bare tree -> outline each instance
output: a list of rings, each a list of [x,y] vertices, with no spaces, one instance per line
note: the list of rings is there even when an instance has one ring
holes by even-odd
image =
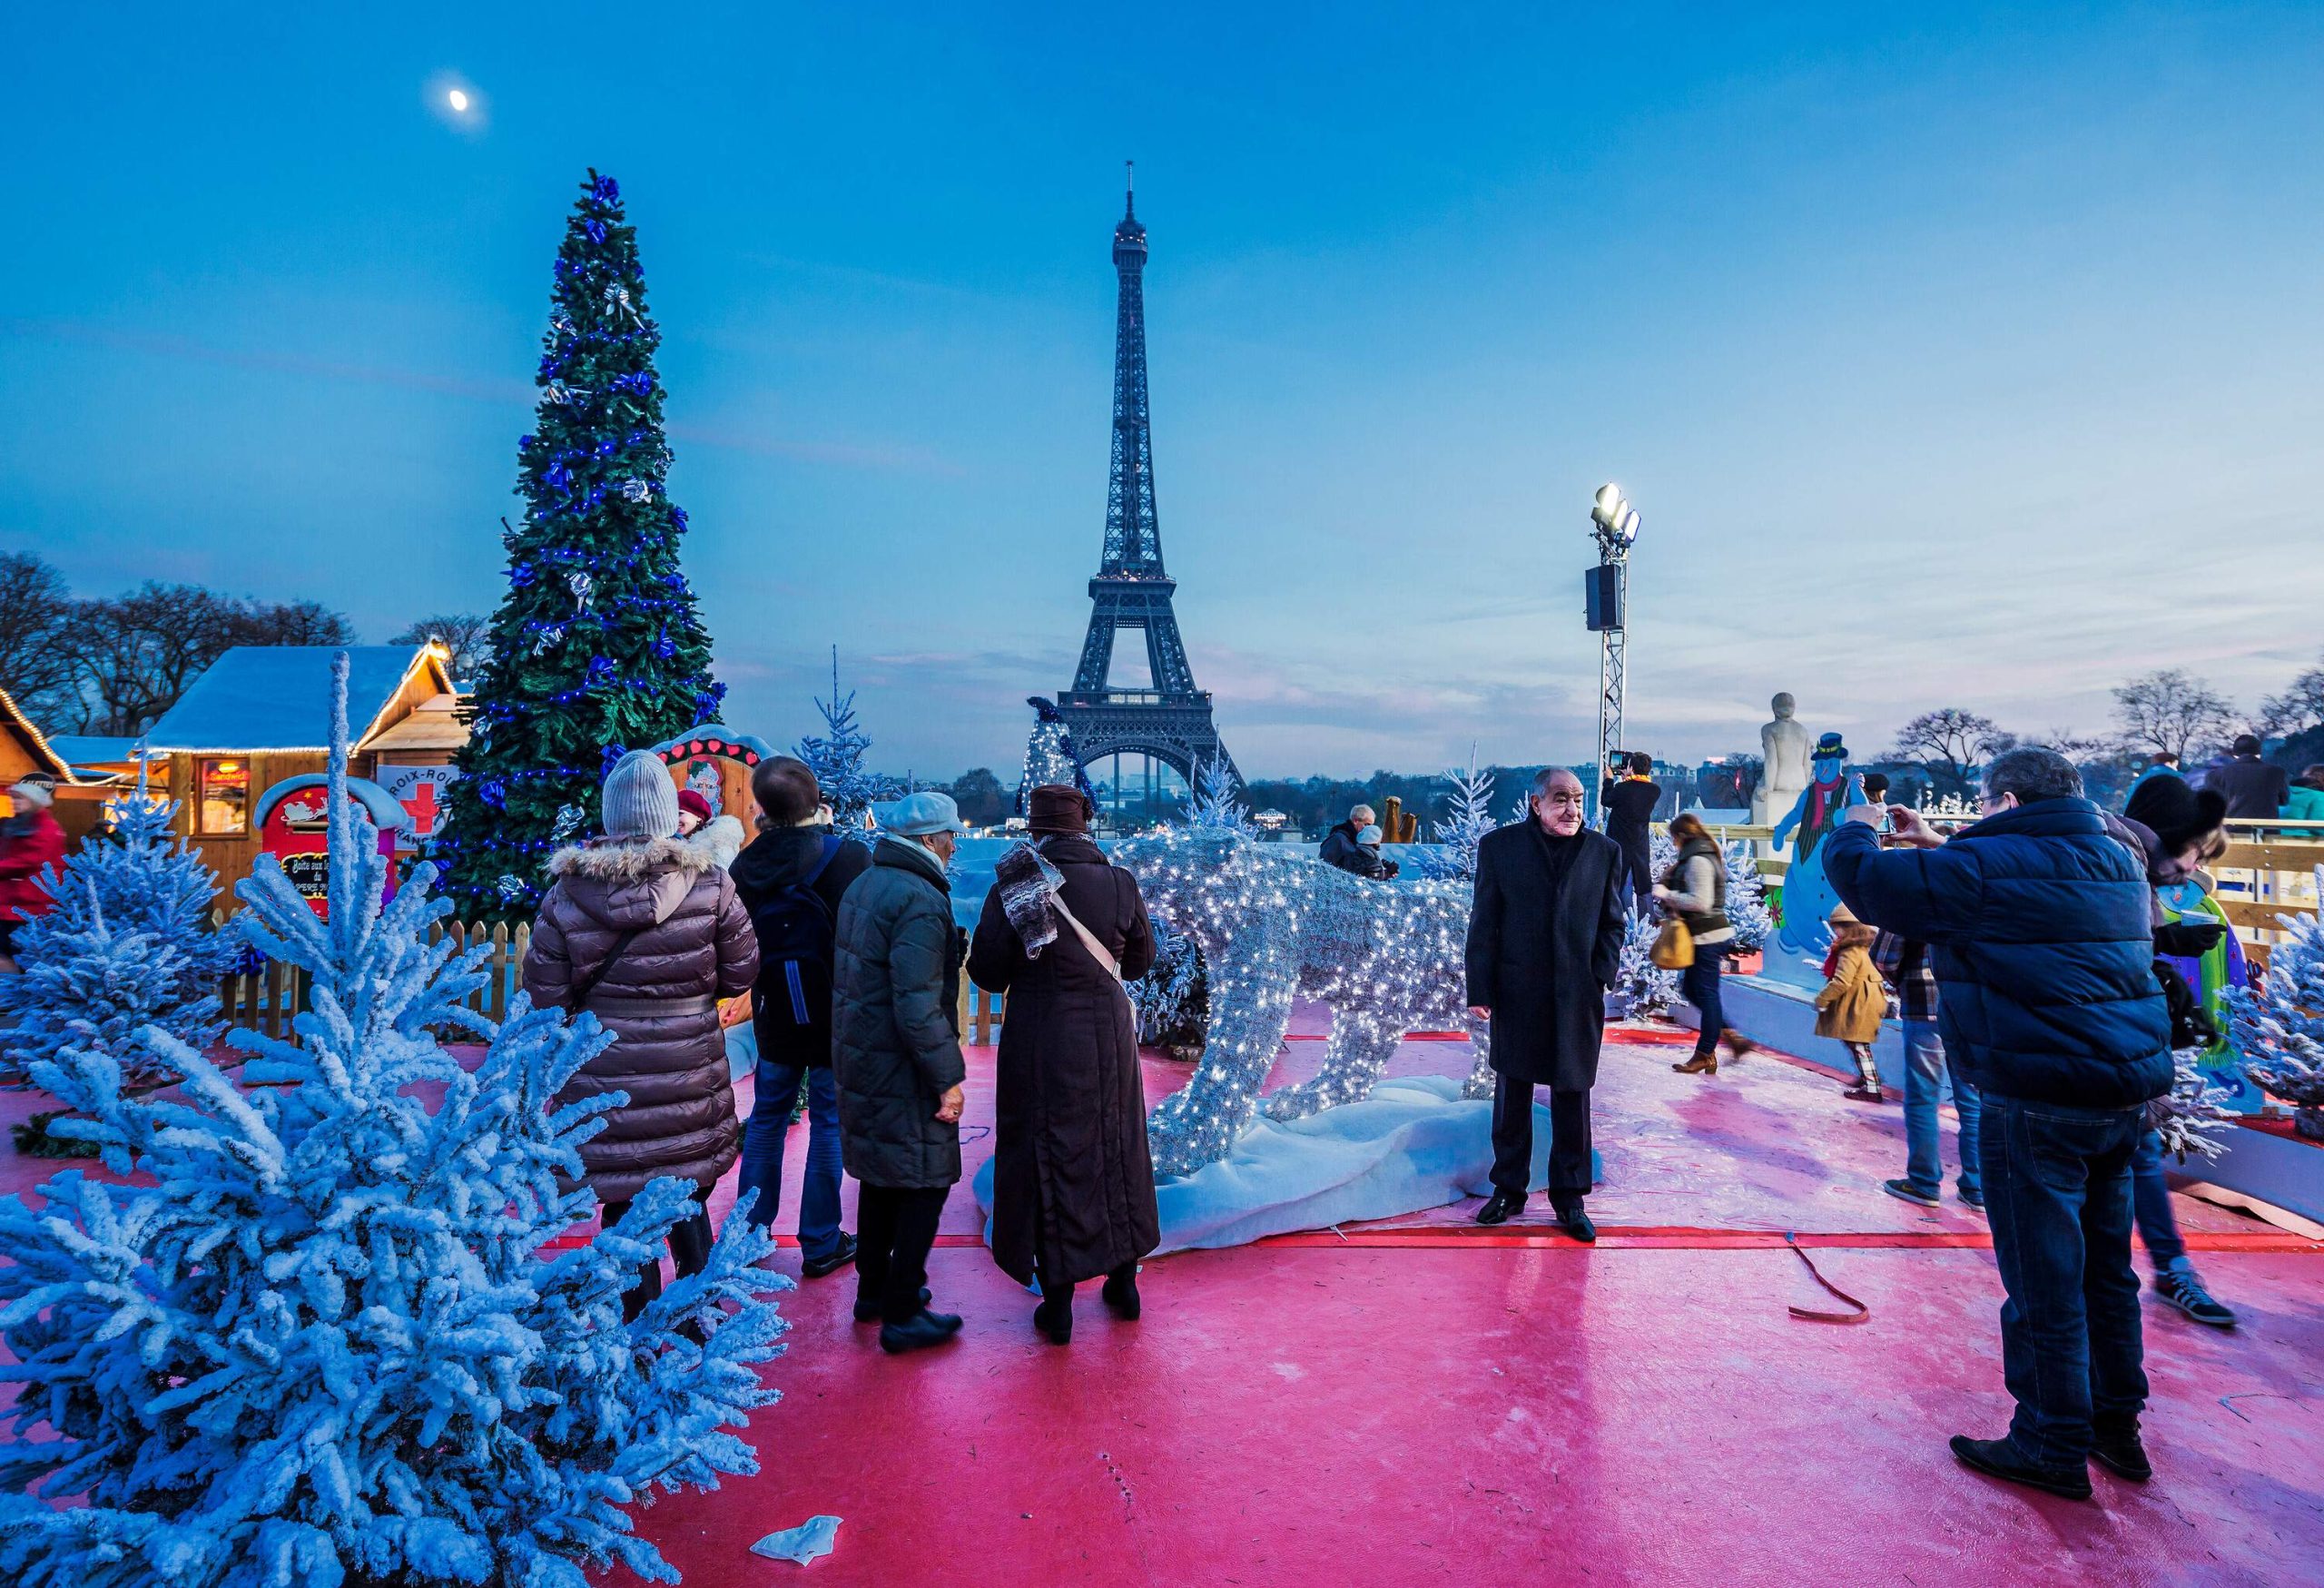
[[[0,555],[0,685],[40,726],[61,728],[60,708],[72,716],[68,703],[74,672],[68,647],[74,603],[60,574],[38,557],[24,553]]]
[[[2258,727],[2262,734],[2290,735],[2324,722],[2324,666],[2309,668],[2296,676],[2283,695],[2262,697]]]
[[[231,626],[231,645],[344,646],[355,643],[354,631],[346,617],[310,599],[286,604],[237,602]]]
[[[2185,765],[2191,747],[2207,747],[2229,735],[2238,724],[2230,703],[2202,682],[2178,669],[2165,669],[2138,677],[2113,690],[2115,715],[2125,741],[2134,749],[2155,755],[2170,755]]]
[[[313,645],[340,646],[352,643],[352,629],[344,617],[311,601],[280,604],[237,600],[197,586],[151,581],[124,596],[80,603],[75,617],[71,650],[78,732],[124,736],[143,732],[177,703],[188,686],[226,650],[237,646]]]
[[[464,682],[476,678],[489,655],[491,618],[469,613],[437,614],[417,620],[388,643],[419,645],[432,639],[442,642],[450,651],[449,669],[455,679]]]
[[[2014,745],[2017,739],[1988,717],[1952,706],[1924,713],[1899,727],[1887,759],[1920,765],[1945,793],[1965,794],[1973,785],[1974,768],[1993,755]]]

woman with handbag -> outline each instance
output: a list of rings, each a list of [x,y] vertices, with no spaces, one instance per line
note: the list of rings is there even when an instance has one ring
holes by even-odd
[[[1678,846],[1678,857],[1654,887],[1653,897],[1691,943],[1691,960],[1683,962],[1680,995],[1699,1011],[1699,1035],[1691,1059],[1672,1067],[1680,1073],[1715,1074],[1718,1068],[1718,1045],[1722,1036],[1738,1060],[1755,1046],[1735,1031],[1724,1028],[1721,987],[1724,958],[1734,933],[1725,912],[1727,870],[1724,854],[1699,816],[1689,811],[1671,819],[1668,832]],[[1658,959],[1679,956],[1658,942]]]
[[[1088,834],[1088,804],[1078,787],[1045,784],[1030,792],[1029,843],[1003,861],[973,935],[967,971],[978,987],[1008,994],[998,1050],[991,1248],[997,1264],[1021,1284],[1039,1283],[1042,1297],[1034,1325],[1055,1344],[1070,1341],[1072,1289],[1079,1280],[1104,1275],[1104,1302],[1125,1320],[1138,1317],[1137,1262],[1158,1244],[1158,1221],[1135,1021],[1123,984],[1149,969],[1156,952],[1151,927],[1133,875],[1111,864]]]

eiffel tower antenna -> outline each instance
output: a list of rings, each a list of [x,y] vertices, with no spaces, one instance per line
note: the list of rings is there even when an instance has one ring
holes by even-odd
[[[1069,725],[1076,755],[1083,767],[1108,756],[1137,753],[1174,768],[1192,789],[1199,766],[1217,761],[1240,779],[1216,733],[1209,695],[1196,687],[1171,602],[1176,587],[1164,567],[1153,478],[1142,278],[1147,253],[1146,229],[1134,214],[1134,163],[1126,161],[1126,212],[1114,230],[1113,256],[1118,277],[1116,369],[1107,522],[1099,570],[1088,584],[1093,609],[1073,687],[1058,696],[1058,711]],[[1117,690],[1108,682],[1116,637],[1125,630],[1142,636],[1147,662],[1147,687]]]

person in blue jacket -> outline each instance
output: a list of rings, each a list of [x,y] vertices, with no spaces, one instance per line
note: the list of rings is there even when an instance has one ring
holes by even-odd
[[[1875,835],[1880,812],[1857,803],[1825,843],[1825,865],[1834,889],[1861,920],[1931,944],[1945,1050],[1983,1097],[1980,1165],[1996,1261],[2007,1298],[2001,1314],[2005,1383],[2018,1404],[2006,1436],[1987,1441],[1955,1435],[1952,1452],[1973,1469],[2075,1499],[2090,1497],[2089,1457],[2134,1483],[2152,1475],[2137,1428],[2146,1397],[2137,1275],[2132,1264],[2132,1169],[2144,1128],[2144,1105],[2173,1082],[2167,1005],[2154,975],[2149,889],[2142,867],[2111,833],[2072,764],[2053,751],[2029,747],[2004,752],[1985,770],[1983,820],[1942,840],[1907,807],[1889,807],[1894,832],[1908,847],[1883,850]]]

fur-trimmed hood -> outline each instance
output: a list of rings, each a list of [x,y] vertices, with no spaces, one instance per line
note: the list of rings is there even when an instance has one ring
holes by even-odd
[[[547,868],[575,903],[591,917],[618,930],[640,929],[669,919],[704,876],[721,870],[734,851],[724,846],[738,843],[741,824],[731,817],[720,817],[688,838],[599,839],[559,849],[552,856]]]

